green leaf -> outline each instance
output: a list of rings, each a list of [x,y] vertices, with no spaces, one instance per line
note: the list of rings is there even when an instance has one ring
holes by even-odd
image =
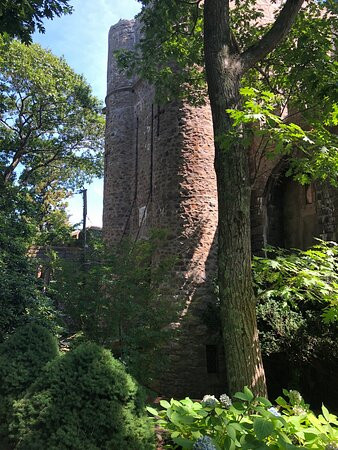
[[[173,440],[176,444],[180,446],[184,449],[186,449],[188,450],[193,448],[193,444],[195,443],[188,439],[180,437],[175,437],[177,438],[173,438]]]
[[[263,397],[258,397],[255,399],[264,405],[268,407],[272,406],[272,404],[267,398]]]
[[[238,392],[234,394],[234,397],[241,400],[250,402],[250,396],[249,396],[243,392]]]
[[[233,424],[228,424],[226,427],[227,434],[228,434],[230,438],[234,441],[236,441],[236,431],[232,425]]]
[[[161,400],[160,403],[161,406],[166,409],[170,408],[171,406],[169,402],[165,400]]]
[[[276,399],[276,403],[281,406],[283,407],[287,407],[288,405],[288,404],[284,398],[280,396]]]
[[[271,435],[274,430],[274,426],[272,422],[263,418],[256,418],[253,423],[254,429],[256,435],[259,440],[262,440]]]
[[[323,403],[322,405],[322,409],[321,407],[323,414],[323,415],[327,422],[330,422],[330,414],[328,410],[324,405]]]
[[[148,407],[147,405],[146,409],[149,413],[155,416],[158,416],[159,414],[157,410],[151,407]]]
[[[243,392],[244,390],[244,392],[247,396],[250,402],[251,401],[252,401],[254,397],[254,396],[251,390],[246,386],[245,385]]]

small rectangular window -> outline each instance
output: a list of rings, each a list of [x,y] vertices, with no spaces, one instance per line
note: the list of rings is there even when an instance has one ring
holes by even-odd
[[[139,208],[139,226],[143,225],[146,221],[147,215],[147,207],[145,206]]]
[[[207,373],[218,373],[219,371],[218,352],[217,345],[206,345],[206,357],[207,369]]]

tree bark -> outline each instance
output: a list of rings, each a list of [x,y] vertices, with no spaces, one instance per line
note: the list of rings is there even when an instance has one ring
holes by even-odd
[[[287,34],[304,0],[287,0],[271,29],[254,45],[241,54],[233,37],[229,17],[229,0],[204,0],[204,47],[205,65],[214,130],[215,150],[215,167],[217,179],[219,219],[218,252],[218,276],[220,295],[224,345],[227,368],[228,387],[231,395],[246,385],[252,389],[255,394],[267,395],[265,377],[258,336],[255,307],[255,301],[252,284],[251,261],[250,204],[251,193],[249,171],[249,149],[244,147],[240,140],[228,139],[233,130],[231,120],[226,110],[240,108],[240,81],[244,73],[275,48]]]
[[[240,82],[242,71],[240,55],[230,32],[228,4],[223,0],[206,0],[204,8],[205,22],[204,38],[205,42],[205,61],[209,95],[213,119],[215,143],[215,167],[217,179],[219,220],[218,237],[218,277],[220,293],[224,345],[227,369],[228,387],[231,395],[242,389],[246,385],[259,395],[266,395],[266,386],[256,322],[255,303],[252,284],[251,265],[250,200],[249,151],[240,142],[226,139],[233,127],[225,109],[240,107]]]

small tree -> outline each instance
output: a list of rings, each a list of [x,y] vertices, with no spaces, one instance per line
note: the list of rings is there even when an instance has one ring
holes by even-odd
[[[65,236],[69,224],[65,213],[66,201],[70,194],[94,177],[102,175],[102,154],[104,130],[104,120],[100,110],[100,103],[91,93],[91,89],[82,76],[76,75],[63,58],[58,58],[48,51],[35,44],[28,47],[16,41],[11,42],[9,46],[0,40],[0,86],[1,90],[0,125],[0,184],[5,186],[16,181],[27,194],[27,200],[31,200],[30,219],[36,223],[37,243],[54,243]]]
[[[122,364],[113,358],[110,352],[93,343],[85,343],[53,360],[41,370],[40,374],[24,396],[14,403],[9,425],[10,436],[18,449],[51,448],[58,450],[67,448],[78,450],[120,449],[125,450],[151,450],[155,448],[153,427],[145,413],[141,388],[127,372]]]
[[[171,258],[161,261],[155,269],[150,263],[157,250],[166,243],[162,232],[156,232],[151,239],[136,242],[123,240],[118,249],[106,251],[99,245],[90,252],[88,251],[85,266],[63,263],[55,273],[55,280],[50,287],[53,291],[49,293],[61,307],[73,332],[83,331],[86,338],[112,349],[113,353],[125,363],[128,369],[142,384],[149,386],[161,370],[166,358],[161,349],[173,335],[170,324],[176,320],[177,314],[175,306],[170,307],[165,291],[170,266],[173,262]]]

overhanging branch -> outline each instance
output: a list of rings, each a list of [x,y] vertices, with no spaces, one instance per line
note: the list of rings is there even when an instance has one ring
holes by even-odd
[[[304,1],[305,0],[287,0],[276,20],[268,32],[255,44],[242,53],[241,57],[242,63],[242,70],[245,72],[254,66],[259,61],[276,48],[279,43],[285,38],[293,24],[298,13]]]

